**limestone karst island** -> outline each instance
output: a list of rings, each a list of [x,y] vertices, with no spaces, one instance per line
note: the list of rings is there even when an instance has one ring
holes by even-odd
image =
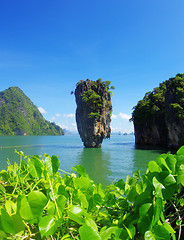
[[[64,133],[61,127],[57,125],[53,122],[52,123],[44,119],[42,115],[38,109],[33,103],[23,92],[20,88],[16,87],[11,87],[1,92],[0,93],[0,135],[63,135]]]
[[[109,90],[114,88],[113,86],[109,86],[111,82],[109,81],[102,81],[100,78],[96,81],[92,81],[88,79],[85,81],[82,80],[78,82],[75,91],[75,95],[77,107],[76,112],[76,119],[78,131],[85,147],[90,148],[97,148],[101,146],[103,139],[110,138],[111,129],[110,126],[112,110],[111,97],[112,92]]]
[[[133,111],[132,118],[134,124],[135,136],[135,143],[139,145],[150,145],[165,146],[171,148],[177,148],[184,144],[184,73],[175,76],[166,81],[162,82],[159,87],[157,87],[151,92],[146,93],[143,99],[138,102]]]

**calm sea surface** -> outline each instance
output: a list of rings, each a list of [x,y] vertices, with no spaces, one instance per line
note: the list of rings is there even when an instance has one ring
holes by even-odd
[[[112,135],[110,140],[104,140],[101,149],[88,149],[84,148],[80,138],[78,135],[66,135],[64,136],[0,136],[0,170],[7,167],[7,160],[8,158],[12,164],[15,161],[19,161],[19,156],[15,153],[15,149],[18,151],[23,151],[25,155],[41,155],[45,153],[58,156],[61,164],[59,168],[72,173],[71,167],[75,166],[79,164],[85,167],[89,175],[96,183],[100,182],[104,185],[110,184],[113,180],[117,180],[121,178],[125,180],[127,175],[132,176],[133,172],[139,168],[142,174],[146,172],[148,161],[154,160],[162,153],[167,151],[159,149],[139,149],[135,147],[134,140],[134,136]]]

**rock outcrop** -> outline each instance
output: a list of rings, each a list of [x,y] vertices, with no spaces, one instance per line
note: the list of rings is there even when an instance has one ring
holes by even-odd
[[[184,144],[184,74],[177,74],[175,78],[171,78],[168,80],[160,84],[160,86],[154,89],[154,91],[146,93],[144,98],[138,102],[133,111],[132,118],[134,125],[135,139],[135,143],[139,145],[151,145],[164,146],[172,148],[177,148]]]
[[[105,82],[100,79],[96,81],[92,81],[88,79],[86,81],[80,80],[77,84],[75,91],[75,95],[77,107],[76,112],[76,120],[78,131],[85,147],[90,148],[97,148],[101,146],[103,139],[110,138],[111,129],[110,126],[112,109],[111,100],[111,94],[109,88],[110,81]]]

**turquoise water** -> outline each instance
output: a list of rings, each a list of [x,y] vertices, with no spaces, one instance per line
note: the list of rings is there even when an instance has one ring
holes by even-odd
[[[143,174],[146,171],[148,162],[151,160],[155,160],[164,150],[156,149],[158,150],[148,149],[139,149],[135,147],[134,140],[134,136],[112,135],[111,140],[104,140],[101,149],[87,149],[83,147],[80,137],[77,135],[53,136],[0,136],[0,169],[3,169],[7,167],[7,157],[12,164],[15,161],[19,161],[19,156],[15,153],[15,149],[18,151],[23,151],[27,155],[43,155],[43,153],[59,156],[60,164],[61,162],[60,168],[68,172],[72,172],[71,167],[75,166],[79,164],[85,167],[90,177],[96,182],[100,182],[104,185],[110,184],[113,181],[122,178],[125,180],[127,175],[132,176],[133,172],[139,168]]]

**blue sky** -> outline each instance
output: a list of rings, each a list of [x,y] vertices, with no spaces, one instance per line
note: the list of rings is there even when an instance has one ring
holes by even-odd
[[[47,120],[55,122],[65,128],[72,130],[76,129],[74,114],[76,109],[75,98],[70,94],[79,80],[88,78],[94,80],[101,78],[105,80],[110,80],[115,87],[112,99],[113,108],[112,131],[132,132],[133,126],[128,120],[132,112],[132,108],[146,93],[159,85],[159,83],[184,71],[184,46],[183,42],[184,36],[184,0],[134,0],[130,1],[120,0],[95,0],[91,1],[85,0],[72,0],[68,1],[58,0],[53,1],[45,0],[33,0],[29,1],[21,0],[0,0],[0,92],[11,86],[19,86],[37,107],[46,111],[42,114]]]

